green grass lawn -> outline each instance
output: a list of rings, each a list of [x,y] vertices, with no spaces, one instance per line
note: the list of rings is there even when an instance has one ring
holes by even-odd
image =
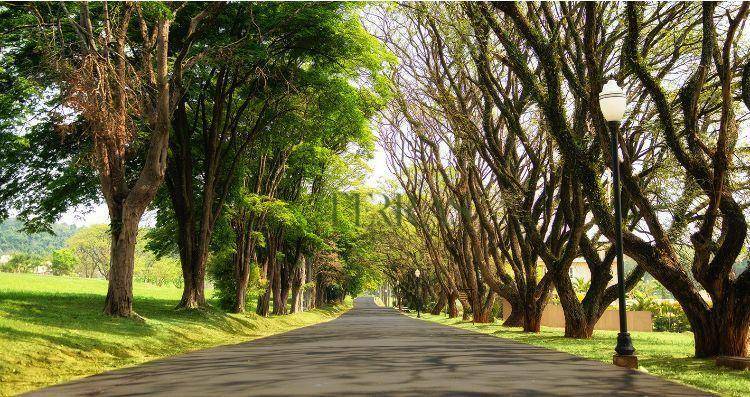
[[[693,338],[691,333],[641,332],[631,332],[633,343],[636,348],[641,371],[723,395],[728,396],[750,396],[750,371],[740,371],[718,368],[713,361],[693,358]],[[422,319],[494,336],[561,351],[611,364],[617,331],[595,331],[593,338],[585,340],[578,340],[563,337],[563,329],[543,327],[539,334],[525,333],[519,328],[502,327],[498,322],[490,324],[474,324],[457,319],[449,319],[444,315],[432,315],[422,313]],[[416,313],[408,313],[412,317],[416,317]]]
[[[145,321],[113,318],[102,314],[103,303],[107,288],[106,280],[0,273],[0,395],[10,395],[116,368],[133,365],[158,358],[218,345],[242,342],[333,319],[350,307],[350,303],[341,306],[284,316],[264,318],[251,313],[236,315],[213,309],[205,311],[174,311],[182,290],[172,287],[161,287],[136,283],[134,289],[134,306],[137,313],[144,317]]]

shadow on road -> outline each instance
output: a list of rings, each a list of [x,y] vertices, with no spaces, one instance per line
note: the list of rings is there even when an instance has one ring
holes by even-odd
[[[181,396],[230,395],[275,396],[301,395],[352,396],[378,395],[429,396],[455,395],[476,396],[503,395],[526,396],[590,396],[615,395],[692,396],[708,394],[648,375],[542,348],[409,318],[392,309],[377,307],[371,298],[358,298],[352,310],[333,321],[246,343],[204,350],[127,369],[115,371],[38,391],[32,395],[177,395]]]

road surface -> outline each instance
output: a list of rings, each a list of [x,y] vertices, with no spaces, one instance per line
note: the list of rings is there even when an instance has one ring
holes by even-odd
[[[390,309],[376,306],[371,298],[357,298],[354,309],[332,321],[245,343],[208,349],[93,376],[31,393],[36,396],[212,396],[286,396],[307,395],[336,396],[447,396],[451,395],[478,396],[602,396],[606,395],[693,396],[708,394],[642,373],[537,347],[410,318]]]

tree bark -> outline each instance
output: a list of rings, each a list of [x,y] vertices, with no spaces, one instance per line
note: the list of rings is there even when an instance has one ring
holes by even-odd
[[[236,313],[241,313],[245,311],[247,292],[251,267],[253,263],[255,251],[254,237],[252,235],[252,226],[253,222],[246,219],[247,214],[243,213],[238,219],[233,220],[233,227],[236,233],[235,248],[235,252],[233,255],[233,261],[235,276],[235,306],[233,311]]]
[[[244,313],[246,309],[246,293],[248,284],[247,277],[241,277],[237,286],[235,301],[235,306],[233,310],[234,313]]]
[[[511,311],[508,316],[503,323],[504,326],[511,327],[522,327],[524,323],[524,312],[522,308],[518,304],[513,301],[509,301],[511,309]]]
[[[168,44],[170,21],[165,19],[157,22],[157,40],[156,45],[157,65],[156,84],[157,98],[151,119],[153,128],[143,166],[135,183],[128,189],[125,176],[126,172],[125,150],[118,147],[116,138],[94,139],[100,170],[99,177],[104,197],[109,209],[112,238],[109,285],[104,310],[106,314],[126,317],[134,315],[132,308],[132,282],[134,263],[134,254],[139,222],[145,210],[155,196],[159,186],[163,180],[166,168],[168,140],[169,136],[170,96],[168,77]],[[126,132],[125,119],[125,92],[118,92],[117,96],[119,103],[121,128]],[[124,44],[120,43],[119,52],[124,52]],[[118,69],[124,70],[125,66],[120,63]]]
[[[133,314],[132,307],[133,298],[132,289],[133,282],[134,260],[135,242],[138,230],[136,220],[135,224],[132,219],[128,224],[123,223],[120,229],[111,233],[111,262],[109,276],[108,290],[105,302],[105,313],[118,316],[130,316]]]
[[[701,358],[720,356],[730,356],[747,357],[750,347],[750,329],[747,325],[750,320],[750,309],[746,306],[738,306],[733,302],[717,302],[710,312],[689,313],[686,311],[694,336],[696,357]]]
[[[305,310],[309,310],[316,307],[315,298],[315,286],[313,283],[312,286],[313,287],[305,288],[303,292],[303,306]],[[314,282],[313,267],[314,260],[312,255],[307,255],[305,261],[305,269],[304,278],[305,284],[310,285]]]
[[[290,312],[295,313],[300,312],[304,310],[302,288],[305,280],[306,264],[305,256],[300,256],[299,262],[296,265],[292,273],[292,304]]]
[[[326,304],[325,295],[325,287],[324,280],[319,276],[316,281],[315,296],[315,307],[319,308]]]
[[[458,305],[456,305],[457,296],[453,294],[451,294],[448,299],[448,317],[450,318],[454,318],[458,317],[459,313],[458,312]]]
[[[263,294],[258,297],[258,303],[256,309],[256,314],[260,315],[265,317],[269,315],[270,303],[272,284],[274,276],[273,267],[270,262],[273,261],[267,253],[264,259],[265,281],[266,279],[267,284],[266,288]]]
[[[460,303],[462,307],[462,320],[466,321],[470,320],[469,319],[472,315],[472,309],[468,302],[463,302],[465,301],[460,300]]]
[[[442,311],[446,304],[447,300],[445,294],[440,294],[438,301],[436,303],[433,307],[430,313],[434,315],[439,315]]]
[[[523,324],[523,331],[536,333],[540,332],[542,312],[536,305],[532,304],[533,305],[527,305],[524,310]]]
[[[244,256],[235,255],[234,266],[235,264],[235,275],[236,289],[235,306],[233,311],[236,313],[244,313],[246,306],[246,302],[247,290],[249,282],[250,266],[251,266],[250,259]]]
[[[272,288],[273,304],[272,314],[277,315],[287,314],[286,300],[284,296],[284,292],[286,289],[282,275],[282,264],[275,261],[273,281],[271,284]]]
[[[269,315],[270,304],[271,290],[270,286],[266,288],[264,293],[258,297],[258,302],[256,310],[256,314],[265,317]]]

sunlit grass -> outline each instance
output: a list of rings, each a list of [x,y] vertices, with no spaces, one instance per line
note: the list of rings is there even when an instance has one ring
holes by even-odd
[[[158,358],[218,345],[242,342],[333,319],[352,305],[348,300],[346,305],[285,316],[262,318],[253,313],[239,314],[227,314],[215,309],[203,311],[178,311],[174,309],[181,296],[181,289],[137,283],[134,287],[134,308],[146,321],[112,318],[101,313],[107,288],[106,280],[0,273],[0,395],[10,395],[120,367],[129,366]]]
[[[737,371],[717,367],[712,360],[693,358],[693,337],[690,333],[645,332],[631,332],[633,343],[636,347],[641,371],[723,395],[728,396],[750,396],[750,371]],[[612,364],[612,357],[617,335],[617,331],[596,331],[591,339],[577,339],[565,338],[563,329],[543,327],[541,333],[525,333],[519,328],[502,327],[499,322],[488,324],[475,324],[463,321],[459,318],[449,319],[444,315],[433,315],[422,313],[422,319],[473,331],[566,352],[575,355]],[[416,317],[416,313],[409,313],[411,317]]]

